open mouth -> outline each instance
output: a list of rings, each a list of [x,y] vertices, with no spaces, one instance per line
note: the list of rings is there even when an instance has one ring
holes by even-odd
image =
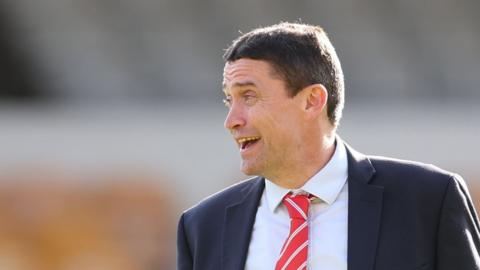
[[[250,147],[256,143],[260,140],[260,137],[258,136],[253,136],[251,137],[247,137],[241,138],[237,140],[239,144],[241,150],[244,150]]]

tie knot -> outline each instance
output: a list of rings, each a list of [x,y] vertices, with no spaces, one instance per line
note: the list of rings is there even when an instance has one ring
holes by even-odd
[[[285,196],[283,200],[283,204],[286,206],[289,213],[291,219],[298,219],[307,220],[309,206],[310,204],[310,199],[313,195],[305,194],[300,194],[294,195],[290,193]]]

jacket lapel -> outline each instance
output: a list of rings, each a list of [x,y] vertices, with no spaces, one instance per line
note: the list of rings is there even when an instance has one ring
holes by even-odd
[[[227,207],[225,213],[223,239],[223,244],[222,269],[235,270],[240,270],[244,269],[250,240],[258,205],[264,189],[264,178],[258,177],[250,181],[253,182],[244,188],[238,198],[234,199],[234,202]]]
[[[348,270],[373,270],[374,266],[381,220],[381,216],[383,196],[383,187],[369,184],[369,182],[376,172],[368,158],[352,149],[346,144],[348,156],[348,187],[349,191],[348,230]]]

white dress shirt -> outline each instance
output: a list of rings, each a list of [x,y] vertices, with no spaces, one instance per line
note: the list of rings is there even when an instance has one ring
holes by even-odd
[[[337,144],[334,154],[326,166],[310,179],[298,190],[287,190],[266,179],[266,185],[259,204],[254,224],[245,267],[246,270],[264,270],[274,269],[282,247],[289,234],[290,224],[290,218],[287,210],[281,201],[288,192],[307,192],[317,197],[312,203],[309,210],[308,224],[309,228],[309,243],[307,270],[347,270],[348,201],[348,188],[347,184],[348,166],[346,151],[344,144],[337,137]]]

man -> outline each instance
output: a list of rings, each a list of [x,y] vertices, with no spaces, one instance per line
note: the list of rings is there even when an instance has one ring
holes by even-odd
[[[376,270],[437,269],[441,270],[480,269],[480,249],[479,222],[464,181],[459,176],[429,165],[380,157],[367,156],[353,150],[335,134],[340,119],[344,101],[343,75],[337,55],[326,34],[320,27],[301,24],[282,23],[268,27],[257,29],[241,36],[226,50],[223,86],[229,111],[224,124],[237,143],[241,157],[241,170],[248,175],[258,175],[211,196],[183,213],[178,226],[178,269],[223,269],[230,270],[275,269]]]

